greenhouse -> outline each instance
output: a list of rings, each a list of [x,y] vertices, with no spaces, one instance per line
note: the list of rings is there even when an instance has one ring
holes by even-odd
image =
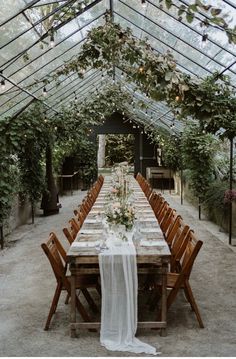
[[[2,0],[0,11],[0,217],[0,356],[53,357],[157,356],[194,357],[235,356],[236,276],[236,13],[236,0]]]

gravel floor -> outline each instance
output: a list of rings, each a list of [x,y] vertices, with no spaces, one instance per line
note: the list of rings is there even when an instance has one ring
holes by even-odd
[[[35,225],[25,225],[18,228],[7,238],[8,244],[6,248],[0,252],[0,356],[82,356],[86,357],[97,356],[134,356],[130,353],[110,352],[99,345],[99,334],[86,331],[78,331],[78,338],[70,339],[69,322],[69,307],[64,304],[64,292],[60,300],[58,309],[48,332],[43,331],[44,325],[55,288],[55,281],[48,261],[41,249],[40,244],[47,239],[49,232],[55,231],[65,246],[67,245],[62,233],[62,229],[72,215],[72,211],[82,199],[86,192],[77,191],[73,196],[65,196],[61,198],[62,207],[60,214],[48,217],[37,217]],[[203,240],[204,244],[195,263],[191,278],[192,288],[199,307],[206,329],[200,329],[194,315],[181,293],[168,314],[168,324],[167,337],[159,337],[159,331],[143,330],[138,332],[138,337],[155,346],[159,346],[163,356],[236,356],[236,350],[236,259],[235,248],[227,246],[227,235],[219,231],[217,226],[205,220],[198,222],[196,209],[187,203],[181,206],[179,196],[164,194],[169,202],[183,217],[186,223],[194,229],[199,239]]]

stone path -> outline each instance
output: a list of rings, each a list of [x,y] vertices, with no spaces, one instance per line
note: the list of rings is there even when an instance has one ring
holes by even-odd
[[[48,261],[41,249],[40,244],[46,240],[50,231],[55,231],[65,246],[69,247],[63,236],[62,229],[72,215],[72,211],[81,201],[86,192],[77,191],[73,196],[66,196],[61,199],[62,207],[60,214],[48,217],[36,217],[36,225],[24,225],[13,232],[8,238],[8,247],[0,252],[0,356],[117,356],[133,356],[132,353],[109,352],[99,345],[99,334],[83,331],[78,332],[78,338],[71,339],[69,329],[69,307],[64,304],[65,293],[60,299],[58,309],[49,331],[45,332],[43,328],[55,288],[55,281]],[[171,205],[195,231],[198,238],[203,240],[204,244],[195,263],[191,278],[192,287],[205,325],[205,329],[200,329],[194,315],[182,294],[168,313],[168,337],[160,337],[158,331],[144,330],[138,332],[139,338],[155,346],[159,345],[163,356],[236,356],[236,341],[235,337],[236,329],[236,257],[235,248],[227,246],[227,235],[219,231],[217,226],[205,220],[199,222],[197,218],[197,211],[186,202],[182,207],[178,196],[164,194]]]

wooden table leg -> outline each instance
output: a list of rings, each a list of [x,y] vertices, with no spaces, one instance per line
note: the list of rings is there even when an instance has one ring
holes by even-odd
[[[74,325],[76,322],[76,281],[75,264],[73,263],[72,262],[70,266],[71,278],[71,310],[70,314],[71,330],[71,337],[74,338],[76,337],[76,330]]]
[[[162,289],[161,308],[161,321],[166,323],[167,321],[167,279],[168,263],[164,261],[162,261]],[[162,328],[160,334],[162,336],[166,336],[166,328]]]

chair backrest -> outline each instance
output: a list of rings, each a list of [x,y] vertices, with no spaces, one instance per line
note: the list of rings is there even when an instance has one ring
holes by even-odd
[[[66,266],[63,262],[66,258],[66,253],[64,249],[58,239],[54,232],[50,233],[48,241],[46,243],[42,243],[41,246],[43,250],[48,258],[56,278],[58,282],[62,282],[62,283],[66,282],[65,274],[66,270]]]
[[[66,228],[68,227],[64,227],[63,230],[63,232],[69,243],[72,244],[75,238],[73,238],[74,236],[74,234],[70,227]]]
[[[190,228],[188,225],[184,225],[179,228],[172,244],[171,249],[171,272],[177,271],[178,273],[180,270],[180,264],[181,258],[182,258],[189,240],[189,234]]]
[[[182,266],[182,268],[181,272],[184,274],[185,278],[189,279],[192,269],[195,259],[203,243],[201,240],[197,240],[192,230],[190,230],[188,234],[188,242],[186,247],[184,253],[183,259],[181,264]]]
[[[86,212],[82,209],[84,208],[79,208],[81,209],[76,209],[74,210],[74,214],[79,221],[80,221],[81,225],[82,225],[84,221],[87,216]]]
[[[177,214],[176,210],[171,208],[170,206],[168,212],[168,213],[163,220],[161,224],[161,228],[163,233],[165,234],[168,233],[169,228],[171,227],[173,222],[177,216]]]
[[[164,200],[164,202],[162,203],[160,208],[158,212],[157,210],[155,213],[157,219],[159,223],[161,222],[165,214],[169,207],[169,203],[168,202]]]
[[[182,216],[178,215],[173,222],[167,233],[165,234],[165,238],[169,246],[171,247],[173,241],[177,233],[183,222]]]

